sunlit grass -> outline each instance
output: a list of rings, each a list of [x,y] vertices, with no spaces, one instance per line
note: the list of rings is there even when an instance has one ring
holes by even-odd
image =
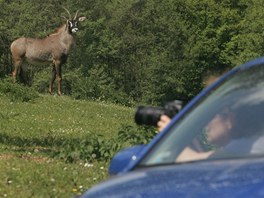
[[[133,109],[121,106],[100,102],[74,100],[66,96],[59,97],[57,96],[43,95],[32,102],[11,102],[11,100],[3,96],[0,97],[0,197],[71,197],[80,193],[107,177],[107,171],[108,161],[80,161],[72,163],[67,163],[52,156],[53,150],[62,149],[62,142],[66,141],[72,141],[77,144],[90,135],[97,134],[101,134],[104,139],[114,138],[122,125],[133,123]]]
[[[62,162],[45,158],[29,157],[16,157],[5,155],[0,158],[1,175],[0,186],[0,196],[3,197],[72,197],[81,193],[86,189],[97,183],[108,175],[105,169],[101,168],[105,166],[103,162],[100,163],[96,162],[89,166],[85,163],[71,164],[66,164]]]
[[[55,133],[60,136],[69,136],[78,134],[78,136],[83,134],[103,132],[104,133],[110,135],[114,134],[120,126],[121,123],[128,122],[132,123],[132,110],[127,108],[110,104],[73,100],[67,97],[45,96],[38,99],[33,103],[14,103],[7,100],[1,100],[0,109],[1,107],[1,117],[4,118],[0,125],[2,131],[12,131],[12,135],[18,134],[22,134],[26,137],[39,137],[39,134],[44,135],[50,135],[51,133]]]

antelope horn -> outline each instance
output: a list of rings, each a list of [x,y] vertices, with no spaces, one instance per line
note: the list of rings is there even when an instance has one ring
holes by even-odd
[[[74,20],[76,20],[77,19],[79,10],[77,10],[75,15]]]
[[[69,20],[71,20],[71,15],[68,9],[67,9],[63,6],[61,7],[67,12],[69,16]]]

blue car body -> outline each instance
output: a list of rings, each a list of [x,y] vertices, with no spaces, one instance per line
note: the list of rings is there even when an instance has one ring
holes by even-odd
[[[145,169],[133,171],[111,179],[93,188],[82,196],[92,198],[135,198],[150,198],[157,197],[161,198],[188,197],[242,197],[246,198],[251,197],[264,197],[264,159],[253,159],[251,160],[228,160],[209,162],[202,162],[180,165],[176,165],[157,167],[153,167]]]
[[[172,129],[185,115],[207,95],[228,79],[241,71],[245,71],[259,65],[264,65],[264,57],[262,57],[235,68],[223,76],[214,83],[205,89],[190,102],[173,118],[171,123],[147,145],[139,146],[117,154],[115,164],[110,166],[110,173],[115,173],[116,175],[94,187],[83,194],[82,197],[148,197],[223,197],[264,197],[264,157],[260,156],[254,157],[231,159],[201,160],[196,162],[192,162],[173,164],[167,164],[144,167],[138,167],[142,160]],[[126,163],[122,162],[122,158],[127,158],[123,161]]]

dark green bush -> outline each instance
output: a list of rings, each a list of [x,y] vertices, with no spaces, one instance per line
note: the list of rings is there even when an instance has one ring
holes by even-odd
[[[114,84],[113,81],[105,72],[107,66],[97,66],[94,68],[90,69],[87,76],[83,76],[79,70],[73,72],[69,72],[65,74],[65,80],[67,81],[63,80],[63,84],[68,84],[70,89],[71,95],[76,99],[90,99],[100,101],[107,101],[118,104],[126,105],[128,106],[133,103],[131,98],[123,92],[118,89]]]
[[[39,95],[39,94],[31,88],[18,83],[14,83],[10,77],[8,77],[1,80],[0,81],[0,95],[3,95],[8,97],[12,101],[16,101],[27,102],[32,101],[40,96]]]
[[[92,136],[90,135],[85,136],[82,140],[78,142],[73,140],[65,140],[62,144],[60,149],[54,153],[54,156],[64,160],[64,161],[69,162],[75,162],[79,160],[91,161],[96,160],[102,160],[106,161],[110,160],[115,153],[121,148],[121,144],[117,142],[117,141],[113,139],[107,140],[103,139],[101,135]]]
[[[45,68],[34,76],[34,80],[32,86],[34,89],[35,90],[39,92],[40,93],[47,93],[48,91],[49,82],[51,77],[51,68]]]
[[[95,160],[102,161],[107,161],[111,160],[114,155],[119,151],[124,148],[135,145],[142,144],[147,144],[157,132],[152,128],[141,127],[125,125],[121,127],[121,128],[118,134],[118,137],[116,138],[105,139],[101,134],[93,135],[89,134],[80,141],[71,139],[68,139],[63,142],[59,150],[54,152],[54,156],[63,160],[70,163],[75,162],[79,160],[91,161]]]
[[[157,132],[156,128],[153,127],[137,126],[124,125],[119,131],[118,134],[118,140],[119,142],[123,142],[127,143],[130,146],[141,144],[147,144],[154,136]]]

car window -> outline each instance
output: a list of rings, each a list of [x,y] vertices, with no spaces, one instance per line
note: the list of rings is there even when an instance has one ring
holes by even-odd
[[[172,163],[180,163],[198,160],[245,157],[264,154],[264,120],[264,65],[260,65],[247,69],[241,69],[209,93],[205,97],[171,128],[171,130],[158,142],[145,158],[139,164],[145,166]]]

